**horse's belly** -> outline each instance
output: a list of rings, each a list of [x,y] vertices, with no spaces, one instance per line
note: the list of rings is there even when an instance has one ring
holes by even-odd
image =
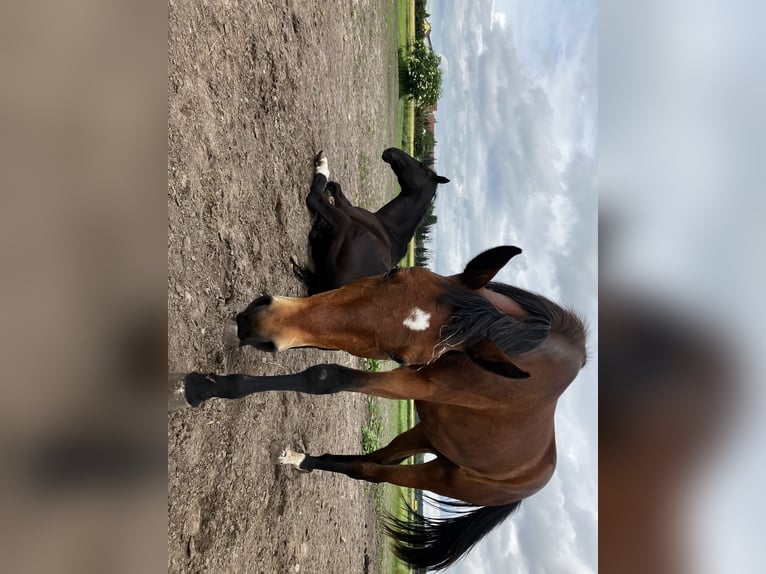
[[[491,413],[485,409],[475,411],[461,407],[417,401],[417,407],[425,434],[431,445],[443,456],[458,466],[482,476],[497,478],[507,478],[536,466],[545,456],[551,446],[552,434],[539,425],[529,428],[507,425],[507,419],[501,413]]]

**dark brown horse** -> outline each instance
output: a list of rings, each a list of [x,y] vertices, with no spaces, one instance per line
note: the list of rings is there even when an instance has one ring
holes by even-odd
[[[439,183],[449,183],[448,179],[437,175],[429,168],[399,149],[389,148],[383,152],[382,159],[391,166],[399,181],[402,192],[375,213],[351,204],[337,182],[329,181],[328,160],[321,151],[315,158],[315,174],[307,200],[307,206],[316,217],[308,238],[315,271],[303,267],[293,260],[294,273],[306,284],[310,295],[337,288],[359,278],[381,274],[392,268],[404,257],[409,243],[433,199]],[[334,206],[324,195],[325,187],[333,198]]]
[[[520,249],[500,246],[476,256],[459,276],[443,277],[423,268],[395,269],[383,275],[360,279],[339,289],[302,299],[261,296],[237,316],[239,343],[270,351],[306,346],[345,350],[358,356],[378,359],[393,358],[403,365],[394,371],[372,373],[329,364],[314,366],[299,374],[266,377],[204,375],[191,372],[178,392],[193,407],[212,397],[234,399],[265,391],[295,391],[317,395],[347,391],[394,399],[414,399],[421,422],[380,450],[364,456],[332,455],[312,456],[285,450],[279,461],[305,471],[320,470],[342,473],[353,478],[427,490],[480,507],[447,519],[435,520],[416,515],[414,522],[388,521],[388,531],[396,540],[398,555],[415,567],[440,569],[454,562],[519,506],[521,500],[541,489],[551,479],[556,463],[554,416],[557,400],[586,362],[585,329],[579,318],[543,297],[490,280]],[[404,465],[398,464],[415,453],[432,453],[437,458],[424,464]]]

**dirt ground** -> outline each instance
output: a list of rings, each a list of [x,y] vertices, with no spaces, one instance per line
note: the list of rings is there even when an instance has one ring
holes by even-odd
[[[329,157],[331,173],[352,200],[371,208],[393,195],[395,179],[379,154],[394,141],[396,89],[396,54],[391,49],[394,33],[387,19],[392,0],[288,0],[281,2],[222,0],[211,2],[169,0],[168,37],[168,335],[169,370],[261,374],[295,372],[322,361],[361,366],[361,361],[343,353],[297,350],[276,355],[226,348],[222,341],[223,323],[261,293],[302,297],[306,292],[290,270],[289,255],[307,262],[310,218],[304,204],[313,172],[312,157],[322,148]],[[379,559],[371,490],[345,477],[324,473],[303,474],[273,465],[272,455],[281,447],[292,446],[311,452],[360,453],[360,430],[369,416],[365,397],[344,394],[328,398],[270,393],[236,401],[213,400],[199,408],[168,416],[168,572],[305,573],[376,572]]]

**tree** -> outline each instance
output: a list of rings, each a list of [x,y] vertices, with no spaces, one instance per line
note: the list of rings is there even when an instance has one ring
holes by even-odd
[[[429,238],[432,226],[437,222],[437,217],[434,213],[434,204],[432,203],[429,207],[423,219],[419,225],[415,233],[415,265],[419,267],[428,267],[430,261],[431,253],[425,245]]]
[[[415,0],[415,38],[421,41],[424,37],[425,31],[424,21],[431,15],[426,10],[426,0]]]
[[[428,155],[418,157],[417,159],[422,162],[425,166],[430,167],[434,166],[435,164],[435,159],[433,155],[433,151],[432,151],[427,154]]]
[[[416,137],[414,139],[414,146],[413,155],[419,159],[427,157],[433,154],[436,143],[434,136],[430,131],[425,129],[419,133],[416,133]]]
[[[441,58],[422,42],[418,41],[414,45],[407,63],[407,90],[420,106],[425,107],[434,106],[442,93],[442,78],[439,66]]]

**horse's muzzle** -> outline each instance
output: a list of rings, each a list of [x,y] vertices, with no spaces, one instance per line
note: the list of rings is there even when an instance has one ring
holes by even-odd
[[[247,340],[251,335],[251,326],[248,317],[244,311],[236,316],[237,330],[237,335],[240,341],[241,342]]]
[[[263,295],[254,300],[245,310],[236,316],[237,334],[240,346],[250,345],[260,350],[271,352],[275,351],[276,347],[272,341],[260,336],[253,329],[253,324],[258,314],[271,305],[273,298],[269,295]]]

